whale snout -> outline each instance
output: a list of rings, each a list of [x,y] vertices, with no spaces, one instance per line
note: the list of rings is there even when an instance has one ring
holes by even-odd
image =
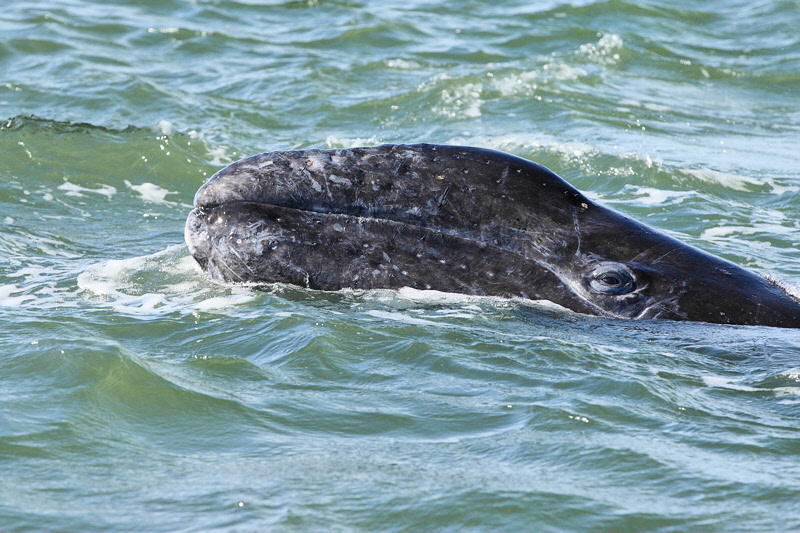
[[[203,269],[207,268],[209,258],[211,254],[211,249],[212,245],[206,227],[206,212],[200,208],[195,208],[190,213],[185,224],[184,233],[185,240],[189,252]]]

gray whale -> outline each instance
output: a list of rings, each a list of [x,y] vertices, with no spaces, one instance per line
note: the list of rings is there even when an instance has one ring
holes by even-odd
[[[630,319],[660,318],[730,324],[800,327],[800,304],[778,285],[739,266],[685,244],[592,201],[545,167],[512,155],[482,148],[420,144],[343,149],[267,152],[237,161],[216,173],[198,191],[184,231],[187,246],[198,263],[212,278],[225,282],[288,283],[319,290],[398,288],[409,287],[458,293],[548,300],[579,313]]]

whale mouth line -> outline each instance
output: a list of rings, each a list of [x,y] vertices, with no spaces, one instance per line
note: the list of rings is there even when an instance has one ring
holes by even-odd
[[[200,218],[205,219],[216,210],[227,209],[234,210],[241,207],[253,207],[273,210],[287,214],[297,214],[309,216],[336,217],[361,223],[368,221],[387,224],[395,227],[412,228],[426,232],[438,233],[448,237],[468,241],[480,246],[497,248],[516,255],[525,256],[520,251],[501,246],[491,241],[482,240],[473,234],[465,234],[461,231],[440,226],[421,223],[415,223],[415,221],[401,218],[395,218],[371,212],[357,211],[353,212],[346,209],[332,209],[321,207],[306,207],[273,202],[242,200],[235,200],[202,207],[195,207],[193,213]],[[282,222],[279,214],[277,221]]]
[[[293,202],[285,202],[239,199],[203,205],[194,207],[195,211],[203,217],[217,209],[234,209],[238,207],[255,206],[262,208],[282,210],[309,215],[331,215],[360,221],[368,220],[436,232],[452,237],[468,240],[481,245],[494,246],[493,242],[479,239],[476,234],[466,234],[458,228],[448,228],[438,224],[425,223],[421,215],[428,214],[419,207],[406,210],[404,214],[408,216],[391,216],[394,212],[376,207],[362,206],[357,205],[338,208],[318,205],[306,205]],[[507,248],[500,247],[510,252],[515,252]]]
[[[396,222],[421,227],[432,228],[437,226],[427,226],[419,224],[414,224],[407,220],[398,219],[387,216],[383,213],[379,213],[377,208],[366,208],[349,210],[345,208],[340,209],[315,205],[309,206],[288,202],[277,202],[241,199],[231,201],[200,205],[197,205],[193,208],[203,213],[212,211],[216,209],[252,205],[289,210],[304,213],[326,215],[326,214],[377,220],[385,220],[389,222]]]

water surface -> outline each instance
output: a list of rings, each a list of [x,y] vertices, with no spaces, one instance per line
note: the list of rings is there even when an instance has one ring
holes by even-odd
[[[277,285],[264,292],[212,283],[198,270],[183,244],[183,225],[196,189],[225,163],[265,150],[411,142],[461,143],[501,149],[546,165],[596,200],[696,246],[792,284],[800,281],[800,9],[796,1],[673,3],[609,1],[550,2],[496,1],[121,1],[101,5],[85,0],[35,0],[9,4],[0,14],[0,363],[0,530],[348,531],[571,530],[656,531],[787,530],[800,528],[800,338],[795,330],[650,321],[628,322],[575,315],[541,304],[404,291],[321,293]]]

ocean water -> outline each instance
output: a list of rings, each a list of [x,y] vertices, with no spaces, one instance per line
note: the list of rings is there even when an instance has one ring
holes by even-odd
[[[404,290],[324,293],[277,285],[261,291],[212,283],[199,271],[183,244],[183,227],[195,190],[223,164],[266,150],[411,142],[461,143],[500,149],[543,163],[596,200],[696,246],[793,285],[800,280],[800,5],[796,0],[679,2],[631,1],[256,0],[29,0],[4,4],[0,19],[0,531],[214,531],[724,531],[800,529],[800,331],[657,321],[632,322],[581,316],[545,304]]]

